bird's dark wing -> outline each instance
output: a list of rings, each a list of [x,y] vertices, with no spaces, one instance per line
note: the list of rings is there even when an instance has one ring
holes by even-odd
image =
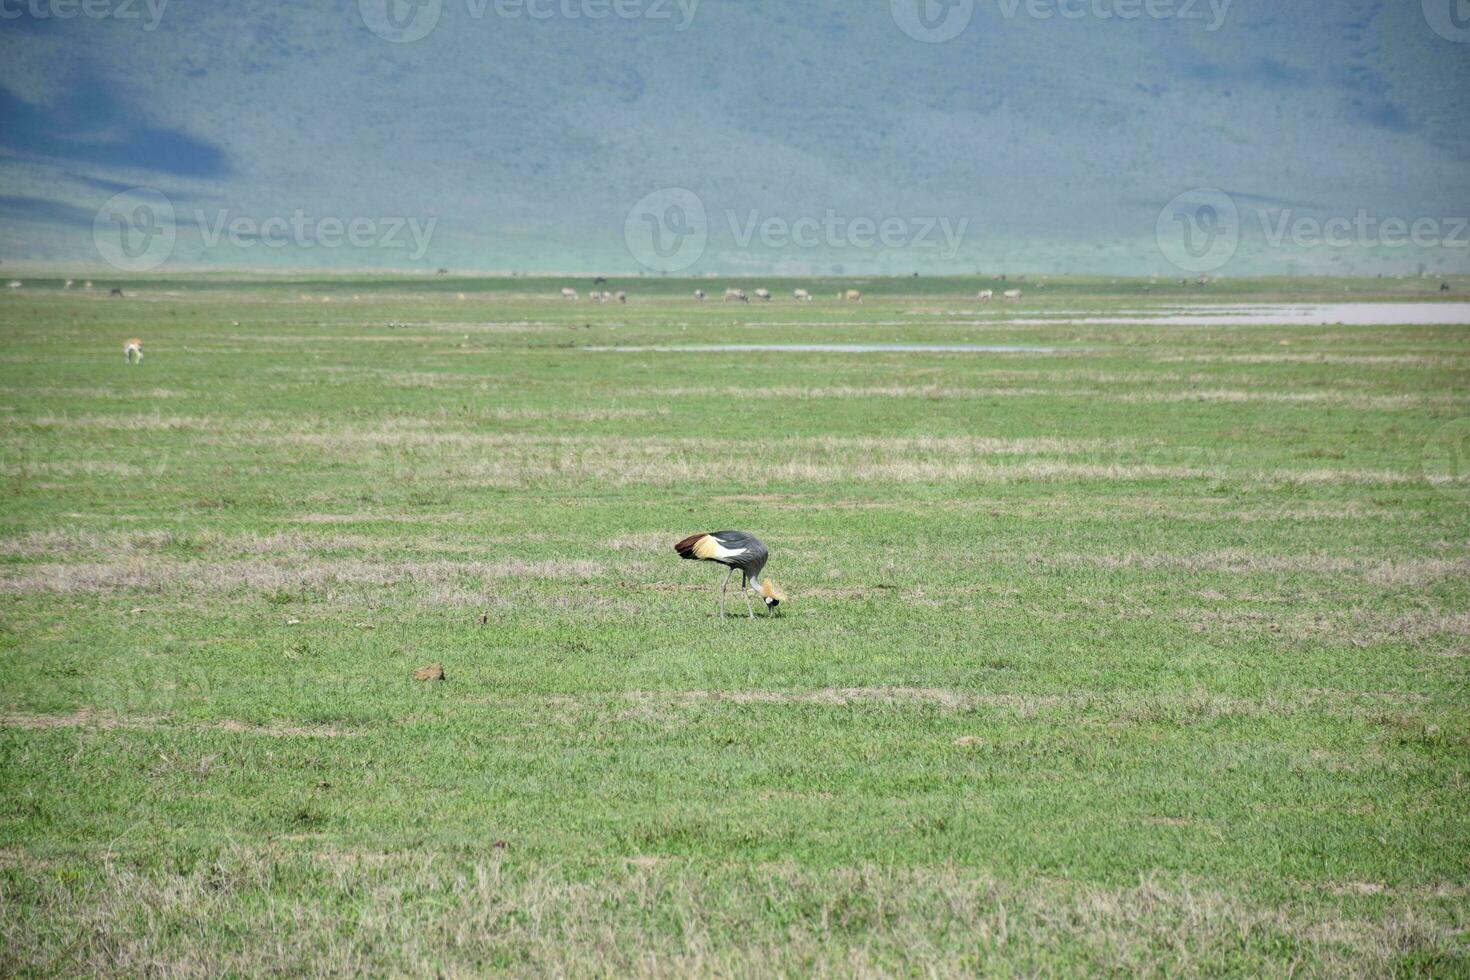
[[[767,561],[768,554],[764,545],[752,535],[739,531],[720,531],[715,533],[694,535],[674,545],[676,551],[683,559],[711,561],[731,567],[742,569],[749,574],[757,574]]]
[[[726,560],[726,563],[745,569],[759,570],[768,560],[768,552],[764,544],[753,535],[742,531],[728,530],[715,532],[711,535],[720,545],[724,549],[731,552],[744,552],[737,557]]]

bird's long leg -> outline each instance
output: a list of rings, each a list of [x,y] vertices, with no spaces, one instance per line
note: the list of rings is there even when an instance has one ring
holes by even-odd
[[[742,593],[747,604],[748,614],[751,619],[755,618],[751,607],[750,594],[750,576],[747,571],[742,570]]]
[[[720,605],[720,613],[722,621],[725,617],[725,596],[728,585],[736,569],[732,567],[727,575],[721,590]]]

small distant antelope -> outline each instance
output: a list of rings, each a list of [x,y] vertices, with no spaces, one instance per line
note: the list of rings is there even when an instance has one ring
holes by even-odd
[[[799,302],[810,302],[813,298],[810,292],[804,289],[796,289],[793,294],[795,299]]]
[[[615,295],[616,300],[621,304],[626,304],[627,300],[627,293],[624,291],[618,291]]]
[[[842,295],[843,301],[862,303],[863,299],[863,295],[861,291],[853,289],[854,290],[848,290]]]
[[[987,289],[979,292],[977,298],[982,301],[989,301],[994,299],[994,289]]]
[[[14,290],[20,289],[23,285],[20,280],[12,280],[7,283],[7,288]]]
[[[124,298],[125,294],[121,288],[115,287],[110,290],[109,297]]]
[[[1441,283],[1439,290],[1442,293],[1446,293],[1450,292],[1450,285],[1446,282]]]
[[[725,293],[725,302],[736,301],[744,303],[749,303],[748,297],[744,290],[733,288],[728,288]]]
[[[560,294],[563,299],[572,300],[577,300],[579,297],[578,293],[575,289],[569,288],[563,288]]]
[[[703,289],[695,289],[694,295],[697,301],[702,302],[707,301],[708,295]]]
[[[64,289],[71,289],[75,282],[71,279],[67,279],[64,284]]]
[[[755,291],[755,297],[763,301],[768,301],[773,297],[769,289],[761,288]]]
[[[1011,289],[1004,292],[1003,298],[1008,301],[1019,301],[1022,297],[1022,290],[1018,289]]]
[[[90,291],[93,287],[93,282],[89,280],[84,282],[83,288]]]
[[[141,363],[143,356],[143,344],[140,338],[131,338],[125,341],[123,349],[125,360],[129,363]]]

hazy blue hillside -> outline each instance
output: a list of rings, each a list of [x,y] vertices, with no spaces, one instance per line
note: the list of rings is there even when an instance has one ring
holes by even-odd
[[[1203,20],[1036,19],[1007,0],[980,0],[966,30],[945,43],[920,43],[901,31],[886,2],[702,0],[688,21],[676,2],[653,0],[669,18],[497,17],[495,1],[443,0],[436,28],[420,41],[391,44],[370,32],[355,0],[312,11],[306,4],[172,0],[152,30],[145,3],[128,17],[0,20],[0,255],[9,261],[99,261],[92,220],[102,202],[130,186],[155,187],[175,206],[174,263],[637,270],[623,235],[630,207],[665,187],[692,190],[708,210],[709,246],[690,270],[892,271],[991,268],[1177,274],[1155,241],[1160,208],[1190,188],[1222,188],[1242,210],[1245,243],[1224,272],[1398,268],[1470,269],[1469,248],[1274,247],[1257,241],[1258,209],[1307,217],[1448,218],[1470,214],[1470,48],[1431,31],[1418,0],[1235,0],[1215,31],[1208,0],[1197,5]],[[300,208],[310,217],[437,220],[425,247],[320,247],[207,244],[207,229],[224,219],[290,217]],[[957,247],[879,247],[738,243],[727,214],[791,222],[833,211],[840,220],[902,218],[912,236],[931,218],[966,224]],[[545,10],[582,9],[583,0],[546,0]]]

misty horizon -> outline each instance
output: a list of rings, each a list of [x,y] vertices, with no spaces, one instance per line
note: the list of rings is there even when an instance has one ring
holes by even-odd
[[[726,276],[967,275],[979,272],[1131,276],[1442,275],[1470,273],[1470,31],[1451,0],[1401,4],[1358,0],[1327,10],[1255,0],[897,0],[856,11],[828,1],[799,8],[711,0],[356,0],[312,11],[248,2],[221,11],[168,0],[26,0],[0,9],[0,257],[8,267],[113,269],[130,274],[214,270]]]

